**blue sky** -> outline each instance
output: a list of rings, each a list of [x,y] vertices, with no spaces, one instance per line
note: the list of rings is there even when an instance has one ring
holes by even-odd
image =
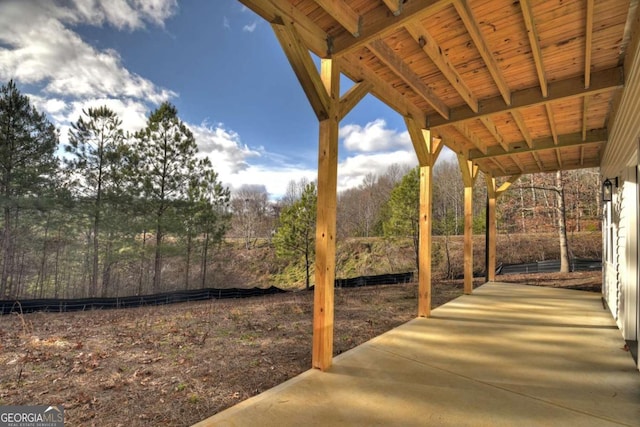
[[[246,184],[264,185],[273,199],[283,194],[289,181],[316,178],[318,122],[269,25],[236,0],[54,0],[1,0],[0,5],[0,83],[13,79],[18,85],[61,131],[61,142],[66,141],[69,125],[77,120],[83,108],[105,104],[120,114],[126,129],[134,131],[144,126],[147,114],[165,100],[177,106],[181,119],[194,131],[201,153],[210,157],[222,182],[234,189]],[[366,173],[382,173],[393,163],[416,165],[416,160],[402,117],[369,95],[341,122],[339,156],[339,190],[360,185]]]

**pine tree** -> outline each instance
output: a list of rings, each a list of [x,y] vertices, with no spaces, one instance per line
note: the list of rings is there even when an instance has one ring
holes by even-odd
[[[143,197],[153,211],[155,227],[155,249],[154,272],[152,285],[154,293],[161,289],[162,258],[162,248],[166,230],[169,225],[169,209],[175,202],[186,199],[188,184],[196,167],[197,161],[196,157],[197,147],[193,134],[183,122],[178,117],[177,109],[169,103],[163,103],[160,107],[151,113],[145,128],[136,134],[136,141],[134,150],[138,156],[136,166],[140,187]]]
[[[91,273],[89,291],[89,296],[93,297],[97,295],[99,271],[100,234],[104,215],[105,196],[110,197],[117,189],[122,162],[124,135],[121,125],[122,123],[117,114],[105,106],[97,108],[90,108],[86,110],[76,123],[72,124],[72,129],[69,134],[69,144],[64,149],[69,156],[66,161],[67,168],[77,196],[82,200],[88,201],[91,221]],[[109,276],[104,273],[108,271],[109,262],[105,262],[105,269],[102,277]],[[103,279],[103,295],[106,291],[107,284]]]
[[[28,97],[20,94],[14,82],[10,81],[7,85],[0,86],[0,193],[3,216],[1,249],[2,259],[2,269],[0,273],[0,297],[13,294],[12,286],[15,269],[15,234],[19,210],[22,203],[35,199],[50,187],[50,182],[55,173],[58,163],[54,153],[58,143],[57,131],[44,115],[31,106]]]
[[[310,269],[315,253],[315,228],[317,212],[317,198],[316,187],[314,183],[309,183],[305,187],[299,199],[295,201],[290,205],[284,207],[280,214],[280,223],[273,241],[275,245],[278,256],[291,259],[297,259],[304,256],[306,277],[306,288],[310,289]]]

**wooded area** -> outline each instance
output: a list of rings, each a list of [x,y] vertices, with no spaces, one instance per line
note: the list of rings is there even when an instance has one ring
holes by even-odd
[[[216,272],[211,267],[226,256],[216,246],[225,238],[242,239],[249,253],[259,240],[267,240],[287,263],[303,262],[309,287],[314,256],[316,188],[313,182],[291,182],[284,198],[273,202],[263,185],[243,186],[232,192],[221,184],[210,161],[199,154],[194,137],[171,104],[164,104],[150,114],[145,128],[131,135],[124,132],[117,114],[105,107],[86,110],[73,125],[63,155],[59,150],[59,134],[49,122],[10,81],[0,92],[0,184],[2,211],[0,298],[64,298],[137,295],[170,290],[210,287]],[[599,230],[600,178],[595,169],[564,171],[557,182],[556,174],[523,175],[498,201],[498,230],[502,233],[534,233],[555,231],[560,209],[557,194],[563,191],[568,232]],[[416,170],[391,164],[383,174],[369,173],[361,185],[338,194],[338,238],[367,237],[412,237],[417,251],[419,174]],[[462,234],[464,221],[463,186],[459,163],[443,157],[434,167],[433,235],[450,236]],[[474,189],[474,234],[485,232],[486,190],[483,179],[478,179]]]

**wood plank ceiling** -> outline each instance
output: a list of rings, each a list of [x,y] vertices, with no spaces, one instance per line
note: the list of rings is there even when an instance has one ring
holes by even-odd
[[[608,133],[607,129],[624,81],[622,65],[638,0],[262,0],[240,0],[269,22],[291,24],[304,46],[319,57],[337,59],[342,73],[355,82],[366,82],[370,92],[399,113],[412,119],[441,139],[452,150],[477,164],[480,169],[494,177],[599,166]]]

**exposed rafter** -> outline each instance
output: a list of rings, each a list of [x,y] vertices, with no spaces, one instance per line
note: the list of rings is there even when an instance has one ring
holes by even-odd
[[[595,0],[587,0],[586,14],[585,43],[585,61],[584,80],[585,88],[590,87],[591,71],[592,45],[593,35],[593,25],[594,3]]]
[[[423,128],[426,127],[426,118],[421,109],[410,101],[399,91],[368,68],[355,66],[353,61],[348,61],[345,56],[341,64],[341,70],[348,75],[357,77],[357,80],[362,80],[372,84],[371,93],[403,116],[412,116]]]
[[[482,58],[495,83],[501,94],[504,101],[507,105],[511,105],[511,92],[507,83],[491,51],[488,47],[480,30],[471,10],[466,1],[456,0],[453,3],[457,12],[460,17]]]
[[[456,123],[462,121],[477,119],[484,116],[508,112],[522,108],[543,105],[547,103],[606,92],[623,87],[624,82],[622,66],[593,73],[590,87],[585,90],[582,76],[549,83],[548,97],[544,98],[541,94],[539,88],[530,88],[512,93],[512,106],[506,106],[500,96],[480,102],[478,113],[474,113],[466,106],[457,107],[450,110],[450,119],[446,120],[439,116],[431,115],[428,119],[432,129]]]
[[[556,145],[558,142],[558,136],[556,127],[555,118],[553,113],[552,106],[549,102],[545,106],[546,111],[549,124],[549,129],[550,127],[551,134]]]
[[[517,110],[512,110],[511,114],[520,131],[527,146],[531,147],[532,142],[532,138],[529,131],[527,126],[524,120],[524,118],[521,112]]]
[[[361,17],[350,7],[344,1],[326,0],[314,0],[319,5],[341,25],[355,37],[360,36]]]
[[[469,129],[467,125],[463,123],[460,123],[453,126],[458,130],[459,134],[460,133],[475,147],[482,152],[486,154],[487,150],[486,144],[475,134]]]
[[[324,58],[328,53],[328,34],[314,22],[296,8],[291,6],[291,3],[287,0],[238,0],[251,9],[267,21],[272,23],[284,21],[295,22],[295,26],[308,49],[317,55]]]
[[[545,99],[548,95],[547,80],[542,53],[540,46],[539,39],[531,5],[528,0],[520,0],[520,3],[524,19],[525,25],[527,29],[529,40],[534,61],[540,84],[540,88],[542,95]]]
[[[575,133],[558,136],[558,144],[555,144],[553,138],[546,137],[533,140],[531,147],[526,146],[525,142],[512,144],[512,146],[517,147],[507,151],[495,146],[489,148],[486,154],[478,150],[471,150],[469,153],[469,160],[478,160],[488,158],[494,158],[529,153],[533,154],[542,151],[554,149],[566,148],[605,143],[607,139],[607,129],[599,129],[597,130],[589,131],[585,140],[582,139],[582,133]]]
[[[588,126],[588,110],[590,98],[586,95],[583,99],[582,123],[582,131],[583,139],[586,139],[587,130]]]
[[[381,40],[377,39],[370,42],[368,47],[376,56],[417,93],[431,105],[443,118],[449,118],[449,109],[447,105],[436,96],[433,92],[407,65],[390,47]]]
[[[394,16],[398,16],[402,11],[402,9],[404,1],[402,0],[383,0],[384,3],[389,9],[393,14]]]
[[[502,136],[493,120],[488,116],[484,116],[480,118],[481,121],[488,130],[499,144],[506,150],[508,150],[508,147],[504,140],[504,137]]]
[[[451,4],[451,0],[413,0],[402,4],[402,13],[398,15],[390,14],[387,6],[383,4],[367,13],[362,16],[362,24],[359,37],[355,38],[349,34],[341,35],[332,40],[333,47],[332,52],[334,57],[344,55],[364,46],[372,40],[382,38],[400,28],[410,21],[434,14]]]
[[[469,87],[465,83],[454,67],[450,62],[443,50],[432,36],[420,25],[412,21],[405,26],[406,29],[421,47],[424,52],[428,55],[431,60],[474,112],[478,112],[478,100]]]

